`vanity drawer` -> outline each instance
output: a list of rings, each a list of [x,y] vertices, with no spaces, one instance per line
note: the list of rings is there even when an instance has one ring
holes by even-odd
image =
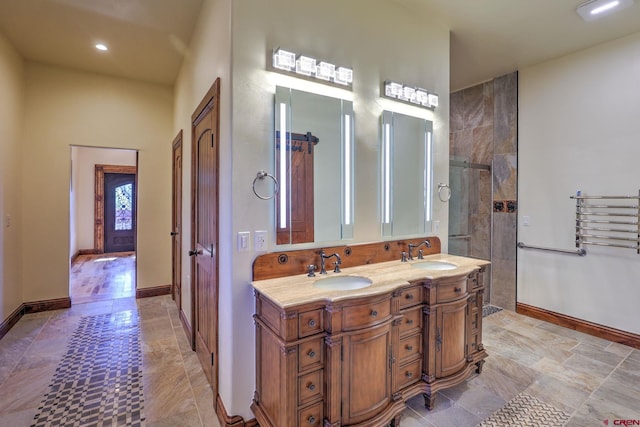
[[[436,302],[439,303],[457,300],[467,295],[467,278],[466,276],[463,278],[449,281],[445,281],[441,282],[437,285],[436,294]]]
[[[480,321],[479,317],[481,316],[481,311],[477,308],[475,307],[471,308],[470,306],[469,310],[469,314],[468,318],[469,324],[469,328],[472,333],[476,332],[478,329],[479,324],[480,326]]]
[[[322,367],[324,361],[323,338],[319,338],[303,343],[298,346],[298,371],[303,372],[312,369],[316,369]]]
[[[422,303],[422,286],[416,286],[409,288],[403,289],[400,294],[399,301],[400,309],[402,309],[416,305]]]
[[[422,353],[422,334],[416,334],[411,336],[404,338],[400,340],[399,353],[399,359],[401,362],[412,358]]]
[[[318,427],[322,426],[323,420],[323,415],[322,402],[321,402],[306,408],[302,409],[298,411],[298,427]]]
[[[480,279],[481,275],[480,275],[476,272],[469,274],[468,279],[468,289],[472,290],[482,286],[482,280]]]
[[[402,388],[414,383],[418,381],[421,377],[422,369],[421,371],[422,361],[423,360],[419,359],[415,361],[404,365],[399,368],[398,388]]]
[[[343,312],[343,330],[353,330],[380,323],[388,319],[391,313],[391,300],[389,298],[376,302],[344,307]]]
[[[323,394],[323,370],[319,370],[300,376],[298,379],[298,405],[301,406],[322,398]]]
[[[417,331],[421,330],[422,324],[422,307],[418,307],[414,309],[407,310],[402,313],[403,315],[399,329],[401,336],[410,334]]]
[[[298,329],[300,338],[312,335],[321,332],[323,329],[323,310],[318,309],[311,311],[300,313],[298,317]]]

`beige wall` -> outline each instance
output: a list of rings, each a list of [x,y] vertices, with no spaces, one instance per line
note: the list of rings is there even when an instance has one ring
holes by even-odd
[[[27,62],[25,73],[26,89],[23,158],[21,179],[22,183],[23,255],[26,259],[38,259],[39,268],[35,269],[25,262],[22,269],[23,301],[32,301],[64,297],[68,296],[70,216],[70,203],[69,196],[71,145],[120,148],[139,150],[138,205],[138,288],[171,284],[170,247],[171,154],[170,146],[173,96],[171,87],[103,76]]]
[[[231,103],[230,52],[230,0],[205,0],[186,56],[175,85],[174,136],[183,129],[183,214],[182,243],[183,247],[182,294],[183,300],[182,307],[187,319],[191,319],[190,299],[191,295],[190,259],[187,254],[191,244],[191,156],[192,148],[191,125],[191,116],[206,93],[217,78],[221,79],[220,100],[220,207],[219,230],[222,242],[228,239],[231,221],[230,188],[229,178],[231,167],[230,144],[231,122],[230,109]],[[221,278],[227,276],[231,265],[228,251],[219,248]],[[231,333],[231,324],[224,319],[220,319],[221,333]],[[229,288],[228,281],[221,279],[221,293],[225,294]]]
[[[70,226],[75,229],[76,243],[77,250],[88,249],[93,249],[95,244],[94,240],[95,186],[95,164],[127,166],[136,166],[136,150],[109,149],[73,146],[71,150],[76,162],[73,166],[76,176],[72,177],[75,184],[74,191],[71,196],[72,200],[77,197],[74,204],[76,209],[75,214],[72,214],[75,219]],[[75,244],[72,239],[71,246]]]
[[[252,274],[251,266],[256,253],[250,252],[237,253],[234,235],[239,231],[269,230],[269,250],[274,250],[272,203],[257,199],[252,193],[251,184],[258,170],[270,168],[272,156],[270,148],[273,132],[273,96],[276,84],[294,83],[267,71],[271,49],[280,46],[354,67],[355,81],[352,94],[356,120],[356,209],[355,240],[361,242],[381,239],[377,214],[377,181],[370,179],[378,164],[378,122],[383,109],[407,110],[434,121],[436,170],[434,182],[448,182],[448,164],[449,31],[433,22],[417,21],[401,7],[381,0],[343,2],[336,0],[322,3],[246,0],[206,0],[187,57],[176,86],[175,120],[174,135],[182,128],[185,132],[185,160],[191,157],[190,116],[199,101],[216,77],[221,77],[220,216],[219,220],[220,292],[219,320],[220,336],[220,371],[219,392],[229,413],[251,418],[250,404],[254,389],[254,304],[250,282]],[[441,94],[441,104],[434,113],[379,99],[379,87],[384,79],[396,79],[431,89]],[[183,263],[183,306],[187,312],[190,298],[190,263]],[[190,165],[184,165],[184,209],[185,217],[190,213]],[[447,229],[448,213],[446,204],[436,204],[434,213],[443,230]],[[183,235],[185,253],[190,244],[190,225],[185,221]]]
[[[5,38],[0,33],[0,323],[6,319],[23,302],[21,290],[22,286],[21,267],[22,262],[21,245],[21,236],[20,175],[20,166],[22,135],[21,131],[24,91],[24,81],[23,77],[24,65],[23,60]],[[7,226],[7,216],[10,216],[10,226]]]
[[[519,74],[519,214],[518,239],[530,245],[575,249],[575,201],[568,198],[580,189],[586,195],[637,195],[640,188],[639,159],[640,107],[640,32],[636,34],[521,70]],[[637,302],[640,298],[640,256],[634,250],[588,246],[586,257],[581,257],[518,249],[517,281],[517,301],[633,333],[640,333]],[[521,218],[526,215],[530,217],[530,226],[524,227]]]

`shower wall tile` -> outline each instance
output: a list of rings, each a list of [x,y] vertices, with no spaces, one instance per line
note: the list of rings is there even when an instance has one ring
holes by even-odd
[[[494,120],[494,85],[492,81],[483,83],[484,109],[484,118],[482,126],[493,126]]]
[[[494,152],[497,154],[517,154],[517,72],[497,78],[493,81],[494,93]]]
[[[491,304],[510,310],[515,310],[516,293],[516,233],[517,215],[506,213],[493,213],[493,225],[492,242],[493,246],[492,261],[492,284],[490,298]]]
[[[484,124],[484,92],[483,85],[478,85],[464,90],[463,95],[464,109],[463,113],[464,123],[464,129],[473,129]]]
[[[458,91],[450,94],[450,132],[456,132],[460,131],[464,129],[464,117],[463,110],[464,112],[463,93],[465,91]]]
[[[452,144],[452,151],[450,148],[450,155],[462,157],[466,159],[470,158],[473,152],[473,130],[469,129],[470,130],[464,130],[453,133]]]
[[[487,125],[489,126],[478,127],[473,130],[472,153],[471,151],[470,161],[474,163],[486,164],[490,165],[493,157],[494,146],[493,148],[494,131],[492,125]]]
[[[493,169],[494,189],[493,200],[517,200],[517,155],[513,154],[494,155]]]

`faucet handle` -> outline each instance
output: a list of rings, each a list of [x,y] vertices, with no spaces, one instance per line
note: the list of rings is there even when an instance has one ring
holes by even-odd
[[[423,259],[424,259],[423,255],[423,251],[421,248],[418,252],[418,259],[422,260]]]
[[[311,264],[307,266],[308,272],[308,277],[315,277],[315,274],[316,266]]]
[[[341,262],[339,261],[335,261],[337,262],[334,262],[335,267],[334,270],[335,273],[339,273],[341,272],[340,267]]]
[[[407,253],[404,251],[402,251],[401,254],[401,262],[407,262]]]

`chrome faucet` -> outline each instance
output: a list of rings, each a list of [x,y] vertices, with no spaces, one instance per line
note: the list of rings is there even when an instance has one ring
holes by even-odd
[[[409,260],[413,260],[412,249],[417,248],[418,248],[424,244],[427,248],[431,248],[431,244],[429,240],[428,239],[418,244],[409,243],[408,246],[408,258]],[[423,259],[423,251],[419,249],[418,255],[418,259]]]
[[[341,259],[338,253],[334,253],[330,255],[326,255],[323,249],[320,254],[321,256],[321,267],[320,274],[327,274],[325,267],[325,260],[329,258],[335,257],[336,258],[334,272],[339,273],[340,271]]]

